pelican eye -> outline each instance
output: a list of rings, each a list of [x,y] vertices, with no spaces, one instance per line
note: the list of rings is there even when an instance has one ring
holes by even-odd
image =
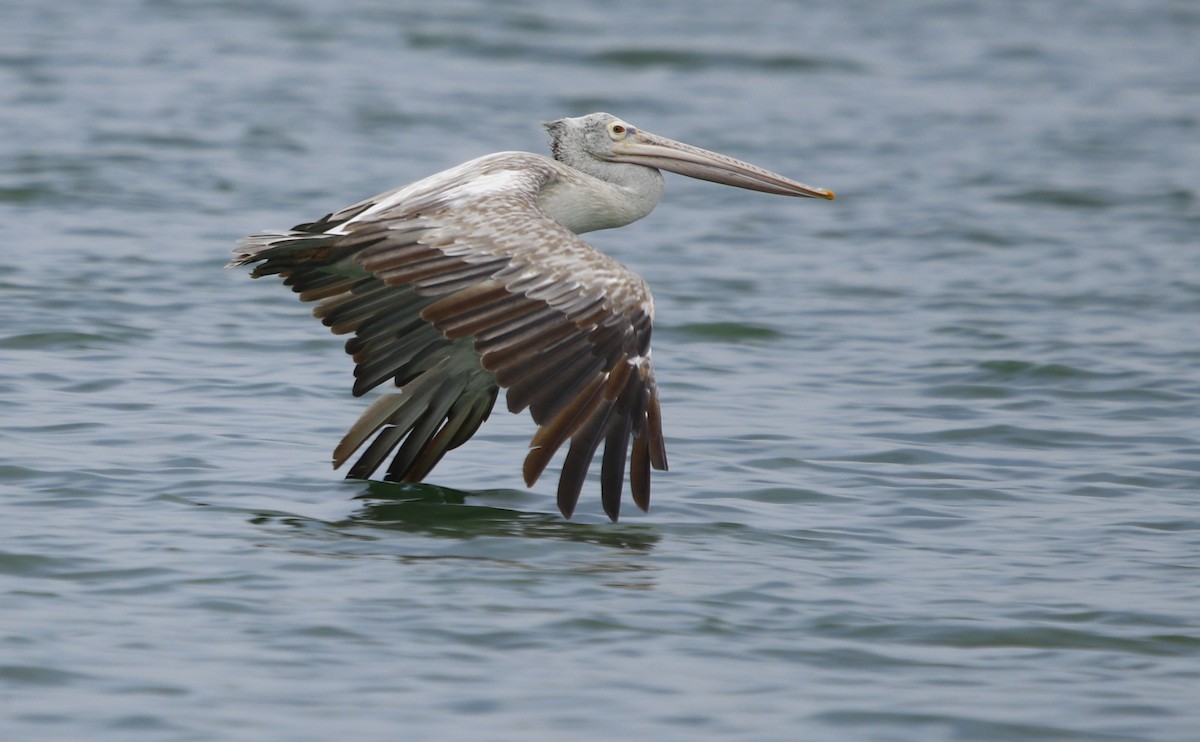
[[[629,131],[629,127],[622,123],[611,123],[608,128],[611,139],[619,141],[624,138]]]

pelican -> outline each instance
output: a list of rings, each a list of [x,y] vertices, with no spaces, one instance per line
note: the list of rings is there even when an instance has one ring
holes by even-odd
[[[651,361],[652,297],[645,280],[576,236],[584,232],[624,226],[648,215],[664,194],[663,170],[721,184],[786,196],[835,199],[832,191],[803,184],[736,159],[645,132],[608,113],[546,122],[553,158],[517,151],[487,155],[284,231],[267,231],[242,239],[229,266],[255,265],[251,277],[279,274],[302,301],[318,301],[313,313],[336,334],[353,334],[344,347],[355,363],[355,397],[391,380],[400,390],[376,397],[332,452],[337,469],[373,437],[346,477],[366,480],[396,450],[384,479],[409,482],[422,481],[447,452],[465,443],[488,417],[502,387],[511,413],[529,409],[537,426],[522,468],[526,486],[533,486],[562,445],[570,440],[558,483],[557,504],[565,519],[572,516],[595,452],[604,443],[600,482],[602,508],[612,521],[618,520],[627,457],[632,500],[643,511],[649,508],[651,469],[667,470],[659,397]]]

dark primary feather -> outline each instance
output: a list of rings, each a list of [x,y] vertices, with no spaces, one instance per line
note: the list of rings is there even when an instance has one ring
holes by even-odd
[[[538,190],[557,175],[547,159],[525,154],[520,162],[497,162],[497,173],[513,167],[512,176],[492,193],[480,188],[456,191],[454,182],[386,194],[286,232],[257,235],[244,240],[232,265],[255,265],[254,277],[278,274],[305,301],[319,302],[313,313],[336,334],[352,334],[345,347],[356,363],[353,393],[358,396],[391,379],[401,389],[376,398],[333,451],[338,467],[371,439],[347,476],[366,479],[392,455],[385,479],[415,482],[425,477],[446,452],[466,442],[490,414],[500,387],[505,387],[510,411],[528,409],[538,426],[525,461],[523,478],[532,486],[558,450],[569,441],[558,489],[558,504],[565,517],[573,513],[594,454],[604,444],[600,482],[604,511],[616,521],[627,462],[635,505],[648,509],[650,468],[667,469],[657,391],[649,358],[652,303],[642,280],[539,212],[535,201]],[[384,211],[375,206],[397,194],[403,195]]]

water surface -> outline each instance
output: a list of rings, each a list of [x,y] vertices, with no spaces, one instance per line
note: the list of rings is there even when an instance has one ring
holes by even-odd
[[[139,0],[83,5],[19,0],[0,10],[0,218],[0,736],[15,739],[537,739],[588,738],[1186,740],[1195,736],[1200,669],[1200,324],[1198,11],[1182,2],[820,4],[456,2],[435,5],[368,0],[193,3]],[[839,193],[836,203],[798,202],[671,178],[666,201],[645,222],[588,238],[644,275],[656,292],[656,354],[672,470],[655,478],[653,510],[606,522],[592,481],[573,521],[563,521],[553,506],[553,476],[527,491],[518,472],[532,422],[498,414],[421,487],[344,481],[327,465],[332,446],[362,408],[349,394],[350,364],[334,339],[282,287],[222,268],[237,237],[264,227],[285,227],[489,151],[546,148],[538,121],[607,109],[647,129],[756,162]]]

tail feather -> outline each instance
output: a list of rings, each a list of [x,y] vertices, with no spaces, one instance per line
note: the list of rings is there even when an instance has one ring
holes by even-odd
[[[265,232],[249,236],[239,241],[235,258],[226,265],[230,267],[258,264],[252,273],[253,278],[276,274],[289,274],[297,268],[308,267],[328,266],[338,262],[351,252],[338,243],[343,234],[311,234],[302,232],[288,231],[284,232]]]

